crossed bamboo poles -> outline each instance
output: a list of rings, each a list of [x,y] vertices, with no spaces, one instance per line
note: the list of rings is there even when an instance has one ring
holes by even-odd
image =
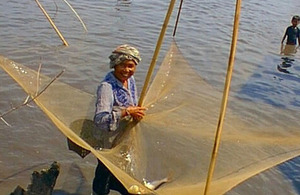
[[[66,46],[70,45],[68,43],[63,36],[51,18],[39,1],[40,0],[35,0],[37,4],[43,13],[46,17],[49,22],[54,29],[57,34],[62,41],[65,46]],[[86,26],[78,14],[73,8],[67,0],[63,0],[70,8],[75,14],[77,18],[78,18],[86,32],[87,32],[87,30]]]

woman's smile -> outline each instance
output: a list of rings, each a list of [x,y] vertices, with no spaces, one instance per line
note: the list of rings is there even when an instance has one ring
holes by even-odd
[[[123,83],[134,74],[136,69],[136,65],[134,61],[131,60],[127,60],[122,63],[115,66],[114,69],[114,74],[118,80],[119,80]]]

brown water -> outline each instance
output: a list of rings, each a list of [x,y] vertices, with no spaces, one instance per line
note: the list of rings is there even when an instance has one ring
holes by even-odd
[[[74,1],[70,2],[82,18],[88,29],[86,33],[80,23],[63,1],[45,1],[41,2],[49,13],[69,43],[69,47],[62,46],[61,42],[33,0],[26,2],[0,0],[0,54],[13,60],[35,69],[42,63],[42,73],[52,77],[63,69],[67,70],[60,80],[87,92],[94,94],[98,83],[108,70],[108,56],[114,47],[123,43],[130,43],[138,47],[141,51],[143,60],[136,74],[139,90],[143,84],[144,78],[148,68],[168,5],[168,1],[157,1],[134,0],[129,4],[119,1]],[[261,91],[254,97],[246,93],[241,93],[241,97],[278,106],[299,110],[300,105],[299,94],[299,54],[296,54],[294,64],[289,70],[294,74],[287,74],[280,72],[276,68],[282,61],[278,55],[282,36],[285,29],[290,23],[291,16],[297,13],[300,2],[295,0],[281,1],[268,0],[264,1],[252,0],[242,2],[239,36],[232,89],[235,93],[242,85],[247,92],[247,84],[251,84],[254,78],[260,78],[259,82],[255,83],[258,88],[263,88],[270,83],[278,89],[280,93],[273,88]],[[57,189],[62,189],[66,192],[56,190],[56,194],[88,194],[96,161],[92,154],[83,160],[75,154],[67,149],[65,138],[45,115],[33,103],[32,107],[22,108],[6,116],[5,120],[12,126],[10,127],[0,122],[0,144],[1,148],[0,163],[0,194],[7,194],[15,188],[14,180],[23,181],[18,184],[26,187],[29,182],[32,171],[47,167],[55,160],[63,164],[62,172],[67,172],[71,179],[59,178]],[[234,1],[192,1],[184,2],[176,37],[176,41],[181,51],[189,62],[205,80],[217,89],[222,91],[230,46],[234,7]],[[227,194],[299,194],[299,169],[299,160],[295,159],[291,162],[259,175],[242,184]],[[0,112],[3,113],[13,105],[18,105],[26,98],[26,94],[7,74],[0,70]],[[176,12],[174,11],[162,48],[162,52],[158,60],[159,64],[171,41]],[[295,186],[289,185],[291,179]],[[290,120],[297,117],[291,116]],[[179,7],[177,2],[175,9]],[[284,84],[284,89],[280,88]]]

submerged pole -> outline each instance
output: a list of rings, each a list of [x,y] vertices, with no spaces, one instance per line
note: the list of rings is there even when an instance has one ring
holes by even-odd
[[[138,104],[140,106],[142,106],[146,93],[150,80],[152,74],[156,63],[157,59],[161,46],[169,21],[170,17],[172,13],[174,6],[176,0],[171,0],[169,6],[165,19],[164,23],[162,27],[160,35],[158,39],[155,51],[153,55],[152,59],[145,81],[140,97]]]
[[[241,0],[236,0],[236,6],[234,22],[232,37],[231,48],[230,54],[228,62],[227,74],[225,83],[224,88],[222,101],[217,129],[215,136],[215,141],[213,149],[207,178],[206,183],[204,194],[204,195],[208,195],[209,189],[213,175],[214,170],[216,162],[217,155],[220,142],[221,134],[222,131],[225,114],[228,101],[228,97],[229,93],[233,69],[236,50],[237,39],[238,35],[239,21],[240,12],[241,4]]]
[[[35,0],[39,7],[42,11],[52,26],[62,41],[63,41],[64,45],[68,46],[68,43],[67,42],[62,35],[52,20],[43,7],[38,0]]]
[[[184,0],[181,0],[179,8],[178,13],[176,20],[176,21],[173,33],[173,38],[175,36],[176,32],[179,19],[182,7],[183,1]]]

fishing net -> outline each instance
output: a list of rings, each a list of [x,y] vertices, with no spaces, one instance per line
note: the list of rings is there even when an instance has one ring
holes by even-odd
[[[144,105],[148,108],[146,117],[139,123],[132,122],[120,124],[124,127],[121,132],[105,133],[94,127],[92,120],[94,114],[95,96],[89,94],[58,81],[50,85],[35,101],[38,105],[64,134],[68,138],[71,149],[76,150],[83,157],[90,152],[103,162],[131,193],[140,194],[203,194],[213,146],[221,101],[222,93],[210,86],[194,71],[181,54],[176,44],[172,43],[147,93]],[[269,104],[246,100],[233,95],[229,100],[218,156],[210,191],[211,194],[223,194],[241,182],[254,175],[300,154],[300,140],[299,123],[296,117],[298,111],[281,108]],[[27,93],[34,97],[37,90],[37,73],[8,59],[1,57],[0,62],[1,67],[24,88]],[[159,181],[164,178],[168,178],[166,183],[155,190],[150,189],[145,186],[145,181]],[[45,86],[51,79],[41,74],[38,79],[39,86]]]

